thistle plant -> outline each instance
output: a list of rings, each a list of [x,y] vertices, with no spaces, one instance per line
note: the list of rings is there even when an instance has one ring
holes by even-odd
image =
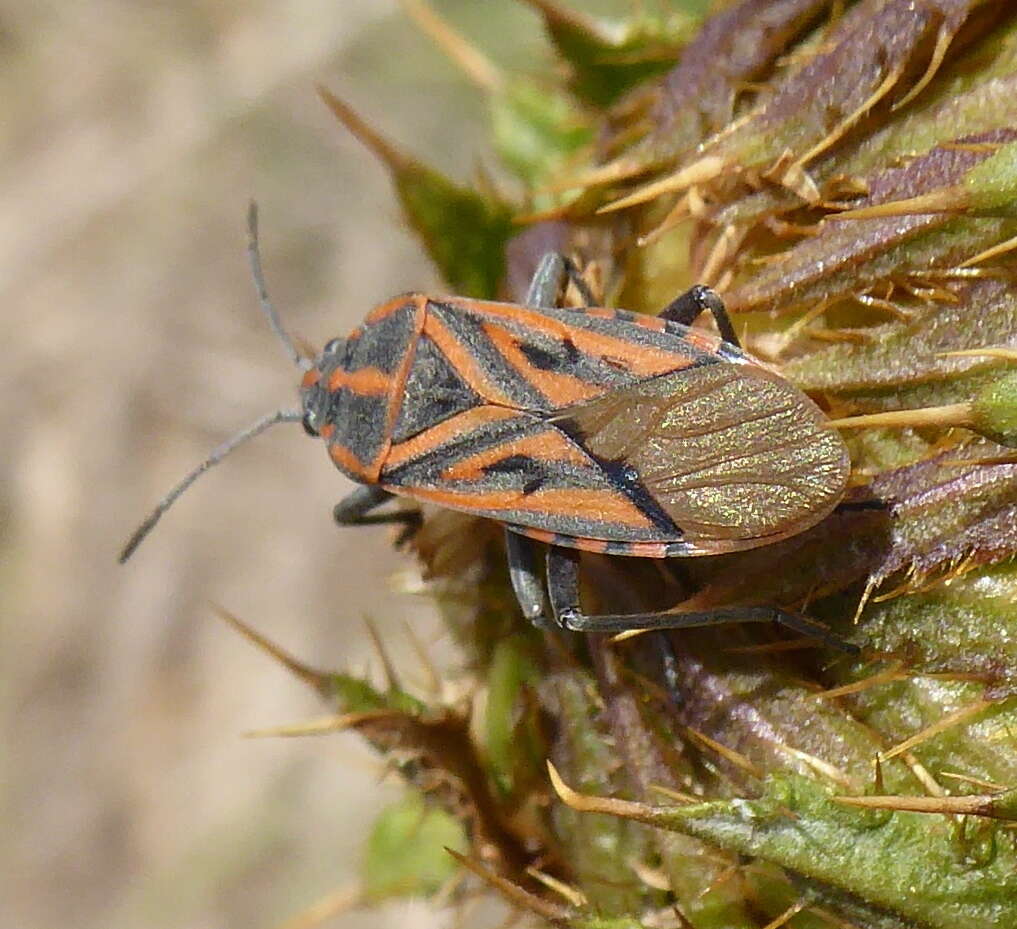
[[[984,929],[1017,926],[1017,378],[1017,211],[1017,6],[986,0],[733,0],[699,21],[684,13],[640,9],[629,22],[603,23],[552,0],[525,0],[541,14],[559,65],[555,82],[500,71],[418,0],[405,8],[488,99],[492,141],[505,177],[453,181],[386,141],[329,89],[324,102],[389,170],[408,223],[455,294],[520,302],[537,259],[549,248],[568,253],[602,304],[652,313],[695,282],[721,293],[747,349],[813,396],[850,444],[853,477],[845,505],[808,532],[751,552],[659,562],[583,555],[584,600],[607,612],[772,604],[801,611],[862,648],[855,659],[768,627],[730,627],[666,634],[675,658],[664,676],[662,633],[628,637],[554,635],[527,625],[512,598],[499,526],[457,513],[425,510],[419,530],[404,542],[461,649],[457,696],[409,694],[392,668],[385,686],[284,660],[320,692],[336,716],[289,733],[355,728],[406,779],[407,802],[382,814],[365,856],[362,903],[408,893],[449,898],[483,886],[538,922],[577,927]]]

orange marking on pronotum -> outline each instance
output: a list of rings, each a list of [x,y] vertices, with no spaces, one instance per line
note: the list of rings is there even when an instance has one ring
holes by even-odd
[[[340,368],[336,368],[329,377],[328,384],[328,389],[333,392],[342,389],[348,389],[358,394],[366,396],[383,396],[387,395],[392,386],[391,377],[379,368],[373,367],[365,367],[351,371]]]
[[[580,515],[602,522],[619,524],[629,528],[653,528],[652,522],[623,495],[609,491],[572,489],[543,489],[526,495],[521,491],[473,491],[439,490],[430,488],[393,486],[387,489],[452,508],[473,511],[497,511],[502,510],[531,511],[545,515],[568,516]]]
[[[338,443],[331,443],[327,446],[329,454],[334,463],[350,473],[365,478],[370,478],[369,471],[356,455],[346,447]]]
[[[365,318],[365,322],[369,324],[378,322],[391,315],[404,307],[418,302],[419,295],[415,294],[403,294],[374,308]]]
[[[540,460],[548,460],[584,466],[591,464],[589,456],[555,429],[549,429],[534,435],[521,437],[485,450],[451,464],[442,473],[442,477],[451,480],[477,480],[484,476],[486,467],[513,456],[523,456]]]
[[[302,389],[308,389],[318,383],[321,371],[316,367],[310,367],[304,374],[302,378],[301,385]]]
[[[486,424],[495,421],[515,418],[521,414],[508,408],[485,405],[467,410],[436,425],[403,442],[391,445],[384,464],[387,469],[394,469]]]
[[[417,294],[412,297],[414,308],[413,331],[395,376],[393,386],[389,395],[385,426],[385,439],[371,463],[370,472],[374,481],[378,480],[383,465],[389,454],[392,444],[392,434],[405,394],[405,386],[416,356],[416,348],[427,318],[427,297]]]

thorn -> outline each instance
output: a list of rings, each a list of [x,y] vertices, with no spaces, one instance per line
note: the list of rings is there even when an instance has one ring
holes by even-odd
[[[830,420],[825,424],[831,427],[842,429],[863,428],[901,428],[935,426],[967,426],[971,424],[971,404],[966,402],[933,407],[865,414]]]
[[[259,649],[287,669],[295,676],[313,688],[325,699],[330,699],[335,695],[331,675],[317,670],[303,663],[220,605],[211,602],[210,607],[217,616]]]
[[[618,799],[581,794],[570,787],[564,782],[553,764],[548,759],[547,766],[552,786],[560,799],[569,807],[579,812],[602,813],[652,823],[656,818],[657,810],[646,804]]]
[[[696,797],[690,794],[684,793],[662,785],[656,784],[650,784],[647,789],[656,791],[669,798],[685,805],[690,805],[703,802],[701,798]]]
[[[549,0],[522,0],[522,2],[532,7],[544,16],[549,26],[568,27],[572,29],[583,31],[605,45],[612,45],[616,43],[613,37],[594,19],[575,10],[562,6]]]
[[[890,668],[849,684],[823,691],[813,695],[815,699],[828,700],[863,691],[882,684],[908,679],[910,675],[902,671],[903,662],[895,661]]]
[[[441,677],[436,667],[426,649],[410,623],[404,619],[403,624],[405,633],[419,659],[426,678],[425,691],[434,697],[438,697],[441,693],[442,688]]]
[[[323,897],[308,907],[276,926],[275,929],[312,929],[335,916],[340,915],[360,906],[364,901],[363,889],[355,885],[339,889]]]
[[[868,111],[890,92],[903,75],[906,69],[906,63],[901,63],[891,71],[877,88],[865,101],[843,120],[821,140],[796,160],[789,170],[802,167],[840,140]]]
[[[671,892],[673,888],[669,877],[661,868],[654,868],[632,856],[626,862],[628,866],[643,883],[652,889],[665,892]]]
[[[718,742],[701,732],[686,726],[683,730],[694,739],[712,750],[750,775],[761,780],[765,780],[765,773],[746,757],[740,753]]]
[[[933,724],[924,728],[917,733],[887,751],[881,753],[881,757],[885,761],[904,753],[944,731],[967,720],[972,717],[994,706],[999,701],[982,699],[949,713]]]
[[[961,212],[967,205],[967,194],[963,187],[947,187],[925,194],[913,197],[844,210],[828,217],[828,221],[859,220],[910,215],[934,214],[945,212]]]
[[[384,645],[376,625],[372,619],[365,617],[364,622],[373,646],[382,664],[387,688],[390,693],[403,690],[399,677]]]
[[[850,789],[854,788],[854,782],[847,774],[828,762],[813,755],[780,742],[772,741],[772,745],[789,756],[802,762],[831,781],[845,788]]]
[[[842,804],[862,808],[951,815],[971,815],[1017,822],[1017,810],[1010,809],[1008,804],[999,804],[999,795],[969,795],[967,796],[946,796],[938,797],[916,796],[834,796],[830,799]]]
[[[874,789],[876,794],[880,795],[885,793],[885,788],[883,772],[883,762],[878,752],[874,757]]]
[[[638,237],[636,245],[643,247],[655,243],[667,233],[680,224],[683,220],[692,215],[690,195],[695,188],[690,188],[689,192],[679,199],[659,224],[647,233]]]
[[[1013,237],[977,254],[958,265],[960,270],[968,269],[982,262],[1017,249],[1017,237]]]
[[[800,901],[794,904],[773,920],[766,925],[763,929],[779,929],[786,924],[796,915],[804,909],[807,905],[805,901]]]
[[[935,357],[945,358],[946,357],[981,357],[998,359],[1017,362],[1017,349],[1002,347],[985,347],[987,348],[958,350],[936,353]]]
[[[346,129],[393,172],[400,172],[410,169],[414,163],[412,159],[400,151],[362,119],[355,111],[320,83],[315,87],[319,96]]]
[[[329,734],[356,727],[367,722],[404,716],[399,712],[388,710],[369,711],[328,716],[306,722],[248,731],[243,734],[246,738],[291,737],[298,737]]]
[[[854,299],[859,303],[867,307],[879,310],[883,310],[898,319],[907,322],[913,320],[913,313],[895,303],[891,300],[884,298],[877,297],[871,294],[862,294],[854,294]]]
[[[464,867],[501,893],[507,900],[552,922],[564,922],[576,915],[572,910],[543,899],[490,870],[479,862],[449,847],[445,847],[445,851]]]
[[[546,184],[537,189],[536,193],[553,194],[579,188],[585,189],[621,181],[641,174],[649,170],[651,165],[629,158],[616,160],[593,168],[581,174]]]
[[[433,40],[439,47],[465,74],[476,85],[491,95],[503,90],[504,78],[498,68],[476,47],[469,42],[422,0],[401,0],[402,7],[424,34]]]
[[[673,174],[644,186],[632,193],[607,204],[599,209],[597,213],[608,213],[641,204],[667,193],[684,191],[691,186],[713,180],[728,166],[728,161],[718,156],[706,156]]]
[[[910,770],[912,774],[925,789],[929,795],[940,797],[945,796],[946,792],[943,787],[939,784],[928,770],[918,760],[911,752],[905,752],[901,757]]]
[[[1001,785],[993,782],[969,776],[954,772],[947,772],[943,771],[939,773],[941,777],[968,783],[994,793],[997,792],[1002,792],[1008,789],[1005,785]]]
[[[746,228],[728,224],[722,231],[711,248],[702,269],[697,276],[699,282],[717,289],[717,282],[720,274],[733,257],[748,231]]]
[[[528,866],[525,870],[528,875],[566,899],[573,907],[580,909],[588,906],[588,900],[581,890],[553,877],[534,866]]]
[[[950,45],[957,31],[941,27],[937,35],[937,41],[928,65],[925,72],[912,88],[899,101],[895,102],[891,108],[892,113],[904,107],[922,92],[935,75],[941,66]]]
[[[875,574],[870,574],[867,579],[865,587],[855,610],[852,622],[853,625],[858,625],[863,612],[874,592],[879,585],[880,581]]]

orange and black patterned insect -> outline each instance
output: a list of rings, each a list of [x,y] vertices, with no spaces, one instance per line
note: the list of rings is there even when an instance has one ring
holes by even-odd
[[[801,532],[827,515],[838,504],[848,480],[849,462],[844,444],[814,402],[774,371],[742,351],[719,298],[705,287],[694,287],[655,317],[596,307],[564,308],[557,306],[569,278],[585,288],[569,262],[557,254],[546,255],[535,274],[525,306],[410,293],[381,304],[347,337],[330,340],[313,363],[299,357],[265,298],[251,213],[252,266],[268,316],[305,371],[301,388],[302,410],[274,413],[216,452],[166,497],[124,550],[125,559],[173,501],[201,473],[235,446],[273,423],[300,419],[309,434],[321,437],[335,466],[362,485],[334,509],[342,525],[407,519],[407,513],[375,514],[369,512],[396,494],[495,519],[506,524],[511,577],[524,614],[535,622],[548,618],[571,630],[658,628],[736,621],[778,621],[816,636],[813,623],[769,607],[729,609],[710,613],[585,616],[578,603],[578,550],[653,558],[715,554],[762,546]],[[722,339],[688,326],[703,309],[714,314]],[[550,612],[534,558],[536,543],[548,545],[547,584]]]

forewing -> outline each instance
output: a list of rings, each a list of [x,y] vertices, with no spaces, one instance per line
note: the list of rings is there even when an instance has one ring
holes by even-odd
[[[515,525],[578,538],[650,541],[680,537],[667,516],[642,506],[637,495],[568,435],[541,415],[482,404],[452,417],[400,443],[391,445],[379,482],[392,492],[497,519]]]
[[[490,404],[523,410],[551,412],[663,374],[691,366],[716,353],[720,342],[702,333],[661,319],[605,309],[535,309],[506,304],[448,298],[441,301],[429,300],[423,335],[442,354],[470,390]]]
[[[701,364],[632,385],[570,408],[554,418],[598,460],[629,464],[642,487],[682,531],[684,541],[707,551],[722,551],[759,545],[801,532],[832,510],[843,493],[849,472],[849,460],[843,442],[814,403],[790,383],[759,365],[717,362]]]

